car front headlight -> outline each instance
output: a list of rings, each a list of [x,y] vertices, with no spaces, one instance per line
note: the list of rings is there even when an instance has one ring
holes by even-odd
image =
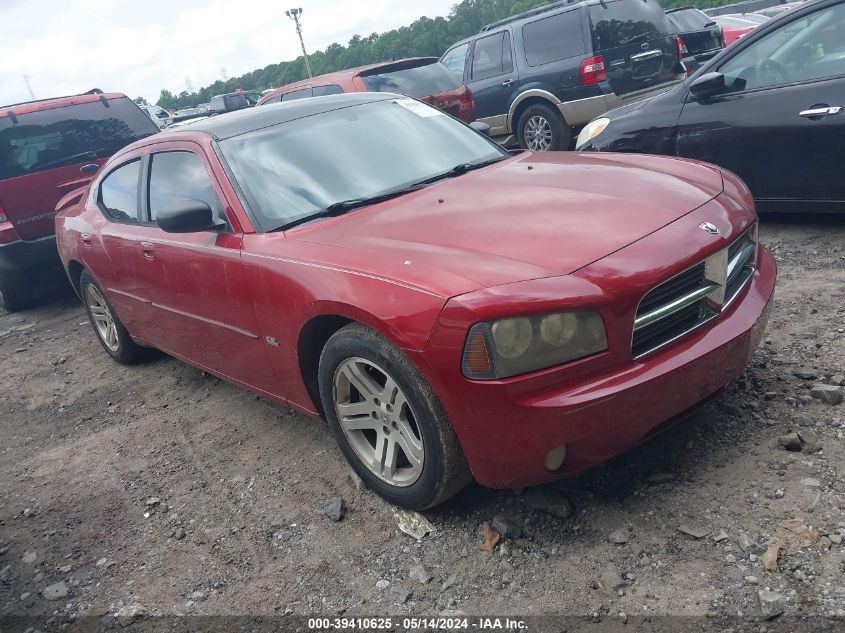
[[[594,120],[589,123],[583,128],[578,137],[576,143],[576,149],[580,148],[584,145],[604,132],[610,123],[610,119],[606,117],[602,117]]]
[[[540,370],[598,353],[607,349],[606,331],[601,317],[597,312],[583,311],[569,311],[535,316],[511,318],[475,324],[470,330],[465,346],[462,363],[462,371],[466,377],[477,380],[500,379]]]

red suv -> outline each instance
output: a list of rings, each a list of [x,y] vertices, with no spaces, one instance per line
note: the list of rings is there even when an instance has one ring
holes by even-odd
[[[125,95],[95,90],[85,94],[37,101],[0,107],[0,306],[11,312],[22,309],[31,304],[36,273],[59,268],[54,232],[54,215],[58,201],[68,193],[88,183],[107,158],[130,143],[158,132],[156,125]]]
[[[386,92],[407,95],[428,103],[469,124],[476,120],[474,100],[471,90],[455,78],[453,74],[434,57],[421,57],[383,63],[332,73],[286,85],[267,94],[258,102],[258,106],[305,98],[355,92]]]

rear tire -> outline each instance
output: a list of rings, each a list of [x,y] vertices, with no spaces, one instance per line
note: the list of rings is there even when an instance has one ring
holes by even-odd
[[[525,111],[519,117],[517,128],[517,136],[519,144],[522,148],[534,151],[555,151],[569,149],[572,132],[558,111],[550,105],[536,103],[527,107]]]
[[[83,270],[80,276],[79,288],[83,303],[97,338],[106,352],[115,360],[122,364],[134,364],[144,357],[147,350],[133,341],[106,298],[102,290],[92,276],[87,270]]]
[[[471,474],[449,419],[434,392],[419,371],[401,350],[377,332],[360,324],[351,324],[336,332],[326,343],[320,359],[318,375],[321,400],[328,423],[344,456],[368,487],[389,502],[403,508],[421,510],[436,506],[455,494],[471,481]]]
[[[15,312],[23,310],[31,306],[34,299],[33,288],[22,271],[2,271],[0,274],[0,305],[5,310],[9,312]]]

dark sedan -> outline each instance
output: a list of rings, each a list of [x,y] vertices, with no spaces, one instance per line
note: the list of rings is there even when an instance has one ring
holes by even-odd
[[[682,56],[681,60],[689,75],[724,49],[725,44],[721,27],[711,18],[698,9],[689,7],[684,7],[666,11],[667,17],[676,30],[679,40],[678,44]]]
[[[820,0],[785,13],[763,25],[713,59],[678,86],[657,97],[616,109],[587,125],[576,143],[580,150],[632,152],[674,155],[708,161],[736,172],[749,185],[761,211],[845,211],[845,179],[842,175],[845,153],[845,0]]]

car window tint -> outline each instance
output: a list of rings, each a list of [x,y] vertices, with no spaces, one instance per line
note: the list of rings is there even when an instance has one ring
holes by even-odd
[[[593,31],[594,48],[597,54],[622,46],[645,43],[675,32],[662,8],[652,0],[639,1],[613,0],[602,4],[590,5],[590,16],[594,26]]]
[[[462,81],[464,74],[466,62],[466,58],[469,47],[469,42],[453,49],[445,54],[440,63],[452,72]]]
[[[531,66],[537,66],[554,61],[558,61],[584,53],[584,45],[581,25],[580,12],[576,10],[562,13],[526,24],[523,28],[523,41],[527,63]]]
[[[440,63],[436,62],[424,62],[419,65],[411,67],[401,67],[395,70],[385,69],[378,71],[368,71],[360,76],[369,91],[376,92],[391,92],[421,98],[452,91],[458,87],[462,80],[457,78]]]
[[[479,80],[497,76],[505,72],[503,61],[503,53],[505,42],[505,32],[500,32],[495,34],[481,38],[476,41],[473,57],[472,68],[472,80]]]
[[[226,220],[226,215],[214,189],[209,175],[202,160],[194,153],[185,151],[160,152],[151,156],[149,191],[149,203],[150,219],[154,221],[160,211],[167,209],[180,200],[189,199],[200,200],[208,204],[219,219]]]
[[[100,185],[99,198],[100,205],[107,216],[115,220],[125,222],[138,222],[138,185],[141,161],[136,160],[119,167],[106,176]]]
[[[312,91],[314,97],[331,95],[344,93],[340,85],[330,84],[329,85],[315,86]]]
[[[845,75],[845,4],[838,4],[797,20],[790,21],[753,43],[729,60],[719,70],[724,74],[727,87],[733,91],[767,88],[799,82],[818,80]]]
[[[281,97],[281,101],[288,101],[312,97],[312,87],[301,89],[286,93]]]
[[[108,157],[132,142],[158,132],[158,128],[146,114],[127,98],[110,99],[105,106],[102,101],[97,101],[18,115],[14,126],[8,117],[3,117],[0,127],[0,179],[34,173],[65,166],[89,162],[95,159]]]

